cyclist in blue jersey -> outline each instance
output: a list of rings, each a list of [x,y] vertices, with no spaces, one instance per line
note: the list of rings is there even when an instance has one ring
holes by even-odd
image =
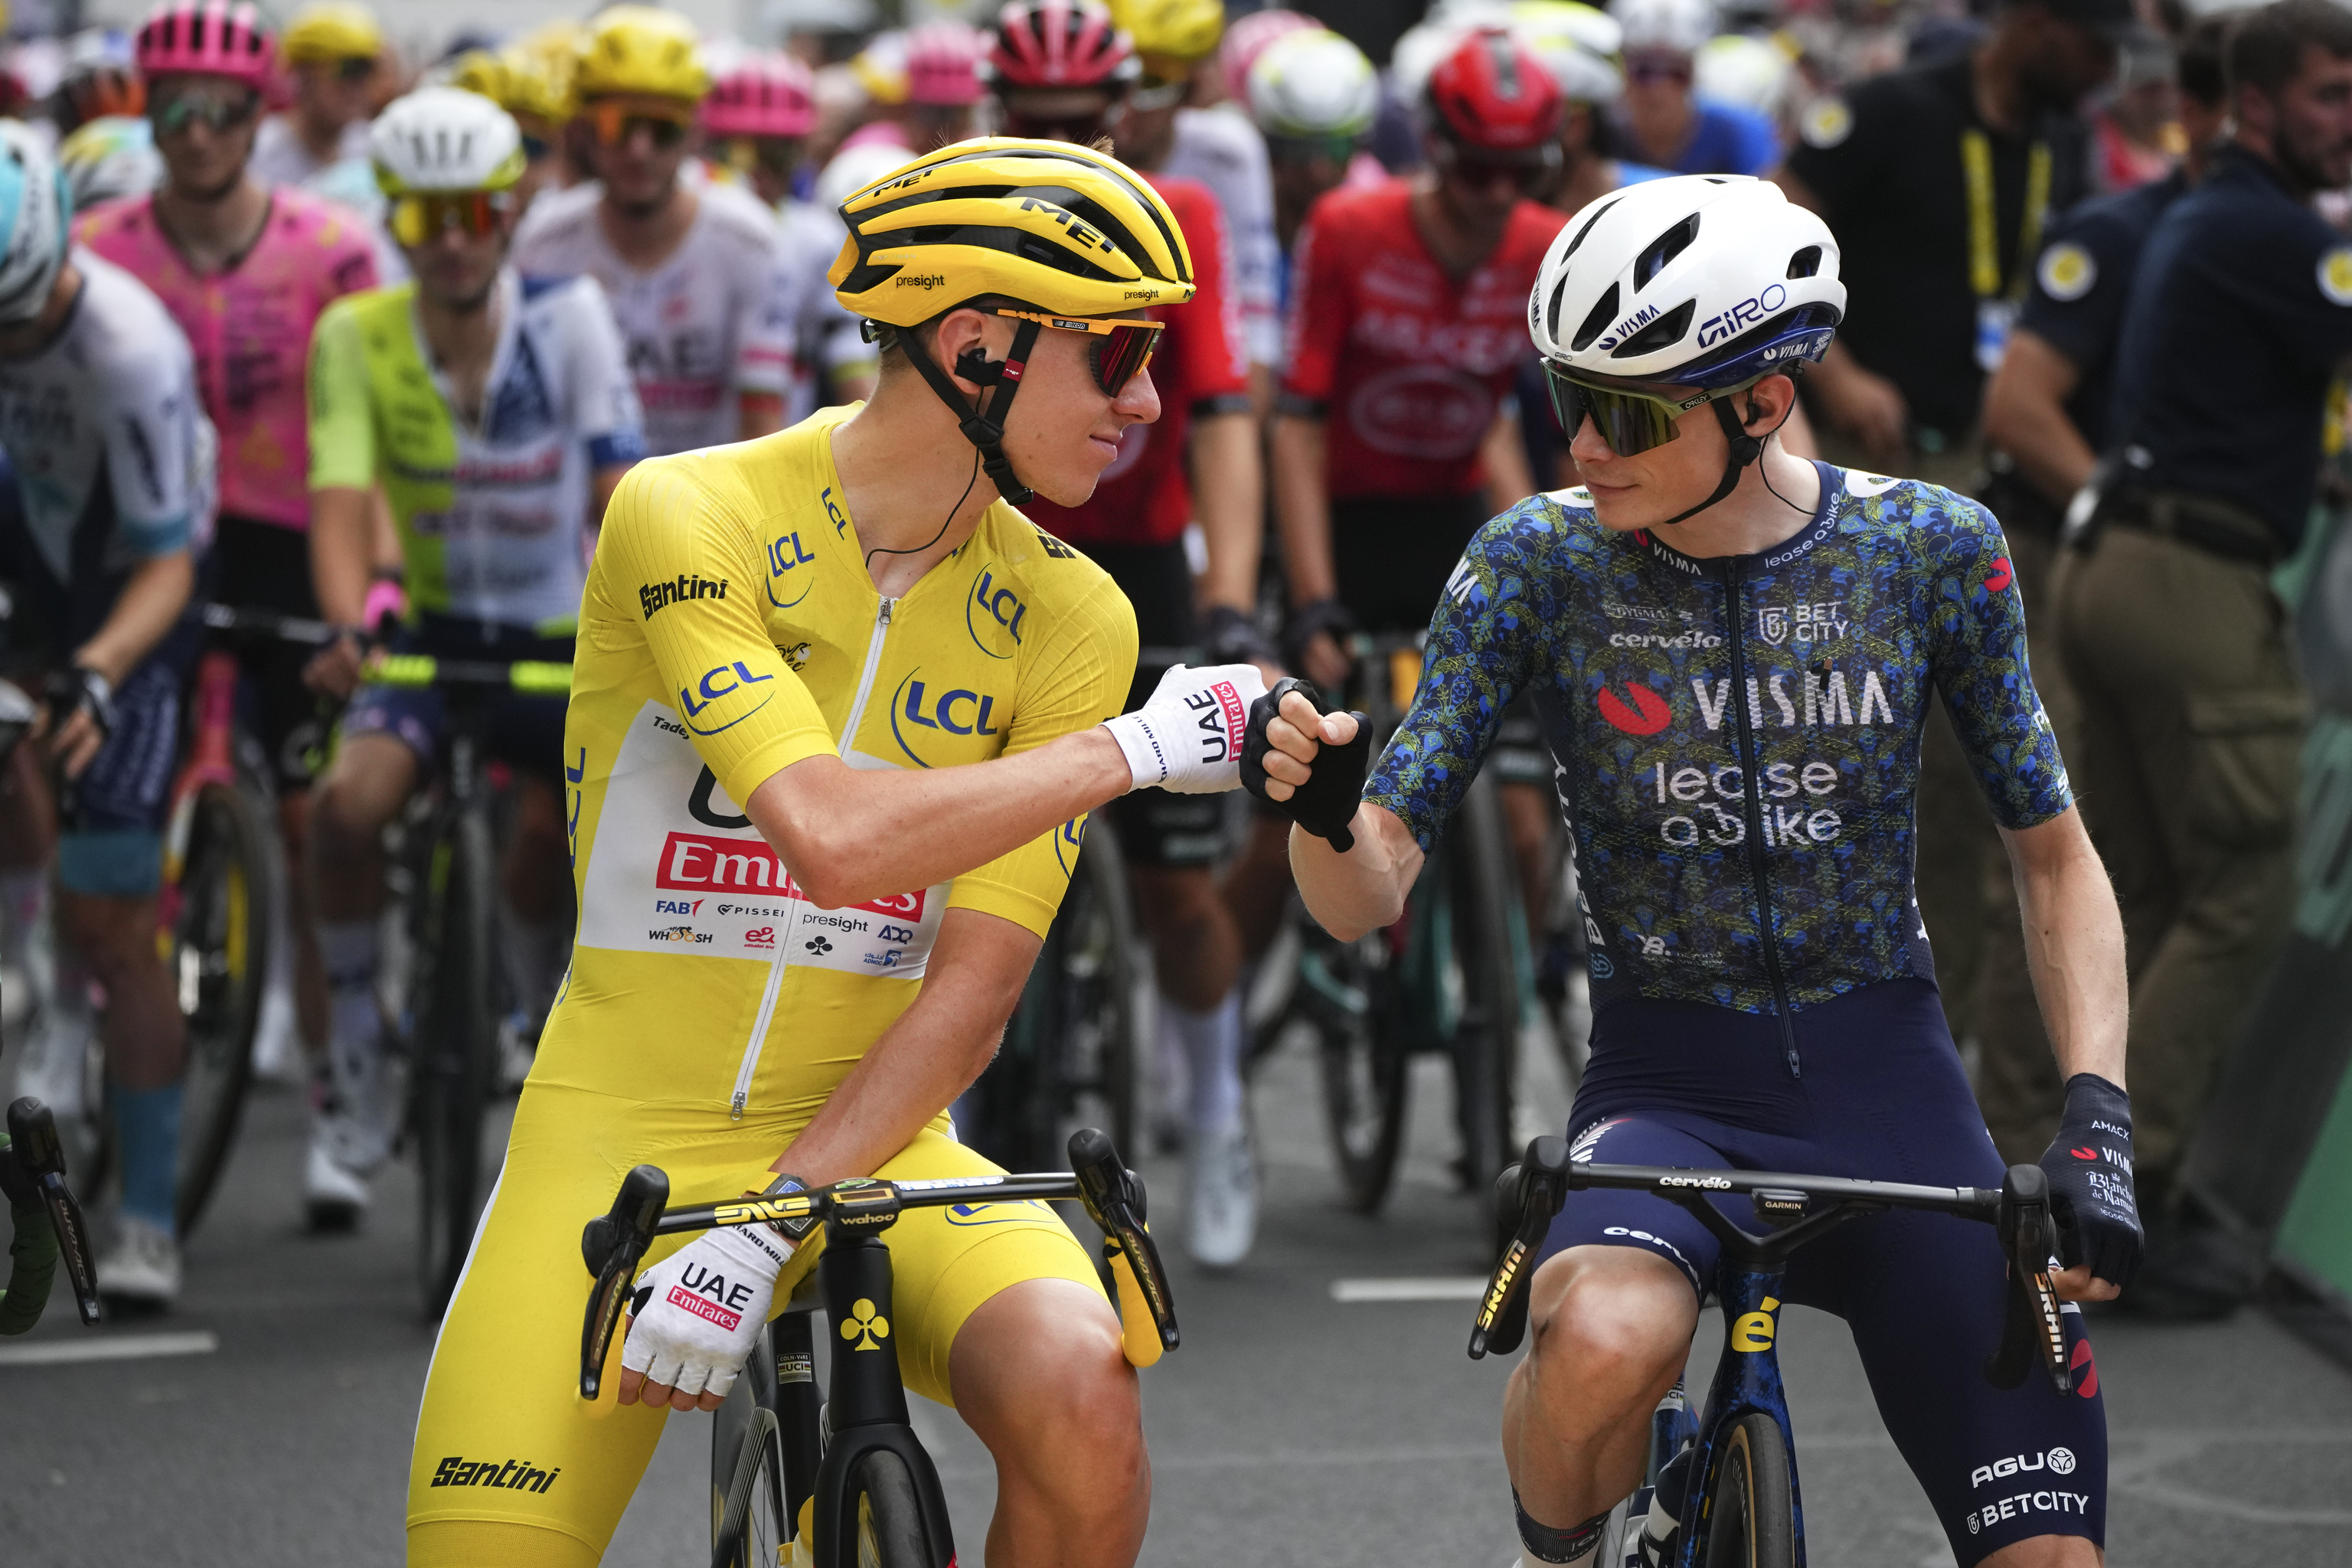
[[[1826,350],[1845,304],[1831,230],[1761,182],[1680,177],[1625,190],[1576,215],[1546,256],[1528,315],[1586,488],[1533,497],[1477,533],[1439,605],[1415,703],[1360,795],[1364,741],[1318,748],[1310,698],[1292,691],[1254,716],[1255,786],[1295,817],[1291,856],[1309,910],[1342,939],[1390,922],[1517,694],[1533,692],[1579,858],[1595,1003],[1591,1058],[1570,1126],[1578,1160],[1814,1172],[1948,1184],[1998,1185],[2001,1173],[1943,1020],[1912,885],[1920,736],[1932,689],[1941,693],[2008,845],[2021,892],[2030,962],[2066,1085],[2062,1133],[2043,1157],[2064,1226],[2062,1289],[2071,1300],[2112,1299],[2140,1253],[2123,1070],[2126,1007],[2120,922],[2030,677],[2020,599],[1998,523],[1951,490],[1802,461],[1779,445],[1798,372]],[[2104,1417],[2078,1310],[2066,1310],[2077,1393],[1990,1389],[1978,1369],[2000,1335],[2005,1280],[1995,1237],[1952,1217],[1885,1214],[1855,1222],[1796,1257],[1787,1298],[1845,1318],[1891,1433],[1939,1514],[1959,1564],[2090,1564],[2100,1558],[2106,1475]],[[1718,1244],[1688,1213],[1650,1194],[1572,1193],[1532,1278],[1530,1348],[1507,1394],[1504,1434],[1527,1563],[1589,1563],[1608,1510],[1640,1480],[1652,1406],[1681,1372]],[[1652,1552],[1674,1535],[1673,1497],[1651,1515]],[[1352,832],[1347,853],[1318,835]]]

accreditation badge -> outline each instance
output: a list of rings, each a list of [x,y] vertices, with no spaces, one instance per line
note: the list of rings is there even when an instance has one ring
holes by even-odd
[[[2017,317],[2018,308],[2014,301],[2004,299],[1979,300],[1976,320],[1975,350],[1978,365],[1988,374],[1997,372],[2005,354],[2008,342]]]

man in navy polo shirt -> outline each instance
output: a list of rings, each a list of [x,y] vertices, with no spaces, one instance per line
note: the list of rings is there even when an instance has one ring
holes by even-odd
[[[2186,1315],[2227,1312],[2235,1297],[2161,1239],[2186,1145],[2291,914],[2292,850],[2306,703],[2268,570],[2299,543],[2314,498],[2330,387],[2352,349],[2352,247],[2311,209],[2312,195],[2352,184],[2352,14],[2326,0],[2277,0],[2243,22],[2229,47],[2236,131],[2202,184],[2174,205],[2152,233],[2134,282],[2117,361],[2105,479],[2091,538],[2066,560],[2055,589],[2058,644],[2081,705],[2080,732],[2066,747],[2090,827],[2120,893],[2133,976],[2129,1048],[2134,1071],[2139,1185],[2152,1234],[2146,1304]]]

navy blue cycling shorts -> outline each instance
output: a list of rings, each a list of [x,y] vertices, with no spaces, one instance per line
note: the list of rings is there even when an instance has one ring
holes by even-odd
[[[416,626],[398,627],[389,640],[390,651],[457,660],[572,662],[575,649],[572,637],[541,637],[530,629],[426,614]],[[567,699],[501,691],[492,695],[484,732],[487,754],[524,773],[553,779],[561,773]],[[446,700],[439,688],[414,689],[368,685],[355,692],[340,725],[342,737],[384,733],[403,742],[427,772],[436,763],[447,727]]]
[[[1595,1016],[1591,1058],[1570,1118],[1574,1158],[1595,1163],[1769,1170],[1942,1185],[1999,1186],[2003,1170],[1968,1086],[1931,982],[1906,978],[1878,984],[1791,1015],[1802,1076],[1789,1073],[1780,1019],[1695,1003],[1630,1000]],[[1851,1220],[1793,1254],[1782,1299],[1836,1314],[1847,1322],[1886,1428],[1936,1510],[1962,1568],[2014,1542],[2045,1534],[2083,1536],[2103,1544],[2106,1481],[2105,1424],[2095,1363],[2079,1311],[2065,1309],[2076,1390],[2057,1395],[2037,1367],[2018,1389],[1996,1391],[1981,1370],[2000,1338],[2006,1288],[2003,1258],[1990,1226],[1939,1214],[1893,1212]],[[1643,1247],[1675,1265],[1704,1300],[1711,1292],[1719,1247],[1710,1231],[1677,1205],[1643,1192],[1570,1192],[1541,1256],[1588,1244]],[[1714,1200],[1736,1224],[1761,1229],[1744,1196]]]

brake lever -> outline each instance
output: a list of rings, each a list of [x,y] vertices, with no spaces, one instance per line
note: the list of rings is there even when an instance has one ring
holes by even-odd
[[[1472,1360],[1482,1359],[1490,1352],[1508,1353],[1517,1348],[1524,1335],[1528,1314],[1525,1278],[1528,1262],[1539,1248],[1554,1216],[1559,1213],[1567,1194],[1570,1151],[1566,1139],[1546,1135],[1531,1141],[1522,1162],[1509,1169],[1517,1173],[1513,1191],[1498,1205],[1507,1229],[1499,1248],[1499,1257],[1475,1319],[1467,1351]]]
[[[2004,1175],[1997,1227],[2011,1288],[2006,1293],[2003,1331],[2000,1344],[1984,1367],[1987,1379],[1996,1389],[2020,1386],[2037,1351],[2054,1391],[2063,1395],[2073,1388],[2061,1303],[2048,1266],[2057,1241],[2045,1173],[2034,1164],[2011,1165]]]
[[[581,1397],[593,1402],[600,1394],[602,1374],[621,1315],[629,1299],[637,1267],[651,1242],[669,1194],[669,1179],[660,1168],[642,1163],[627,1173],[611,1211],[588,1222],[582,1236],[583,1259],[595,1276],[583,1322],[580,1370]]]
[[[10,1105],[5,1117],[15,1153],[37,1193],[57,1237],[58,1252],[75,1297],[78,1312],[84,1326],[96,1326],[101,1318],[92,1251],[79,1204],[67,1183],[65,1156],[50,1109],[36,1098],[25,1097]]]
[[[1143,1220],[1148,1208],[1140,1177],[1124,1166],[1110,1139],[1097,1129],[1081,1128],[1071,1136],[1067,1150],[1087,1214],[1105,1234],[1105,1246],[1120,1294],[1121,1317],[1129,1360],[1139,1367],[1154,1363],[1161,1352],[1178,1349],[1181,1342],[1171,1288],[1160,1256]],[[1156,1335],[1156,1344],[1138,1331],[1147,1317]]]

